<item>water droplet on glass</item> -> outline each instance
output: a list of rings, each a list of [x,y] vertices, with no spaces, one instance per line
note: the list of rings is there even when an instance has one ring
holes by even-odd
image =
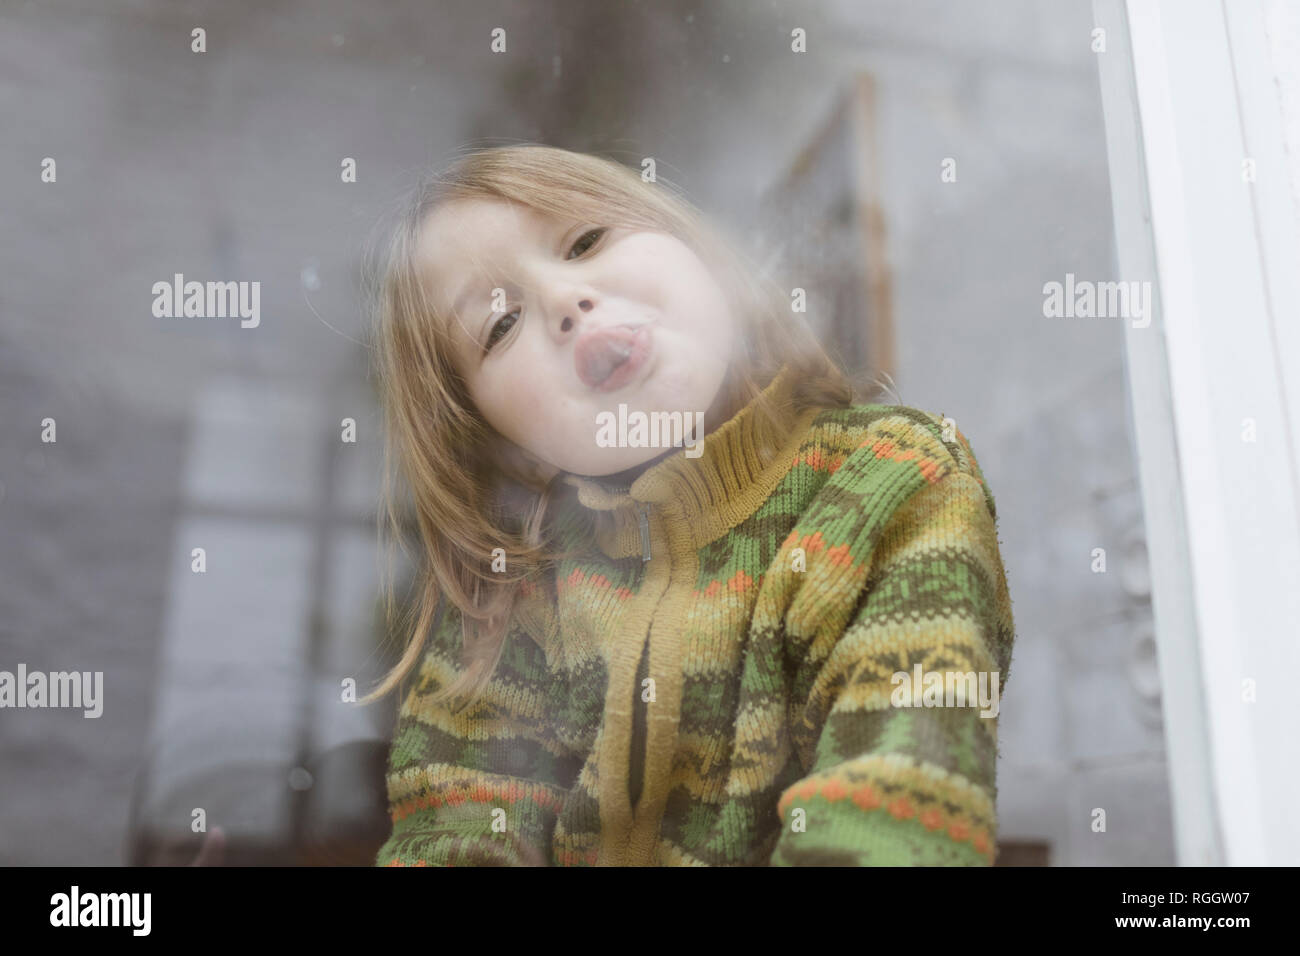
[[[301,273],[301,281],[303,288],[309,291],[316,291],[320,289],[321,284],[317,268],[317,262],[314,259],[302,268]]]
[[[314,782],[312,775],[305,768],[299,767],[295,767],[290,771],[288,781],[291,788],[298,791],[304,791],[310,789]]]

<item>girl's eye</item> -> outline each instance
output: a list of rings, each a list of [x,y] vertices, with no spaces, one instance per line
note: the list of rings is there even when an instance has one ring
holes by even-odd
[[[506,336],[519,320],[517,314],[519,310],[515,309],[504,315],[491,326],[484,349],[490,352],[496,343]],[[597,227],[583,233],[572,246],[568,258],[573,258],[572,253],[576,250],[580,256],[594,246],[608,229],[604,227]]]
[[[502,316],[490,329],[485,348],[489,352],[499,339],[508,333],[515,323],[511,322],[507,324],[507,320],[516,315],[519,310],[516,309]],[[516,317],[515,322],[518,321]]]
[[[608,230],[603,227],[599,227],[588,231],[582,234],[570,249],[570,254],[579,247],[583,247],[582,251],[584,252],[595,244],[595,240],[590,244],[584,246],[584,240],[591,236],[595,236],[598,238]],[[565,257],[572,258],[572,255]]]

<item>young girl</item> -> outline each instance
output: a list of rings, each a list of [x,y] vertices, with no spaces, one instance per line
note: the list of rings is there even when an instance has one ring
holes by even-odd
[[[401,706],[386,776],[393,831],[376,856],[377,865],[789,865],[992,864],[996,837],[997,694],[1007,675],[1013,640],[1011,606],[995,528],[995,505],[969,444],[951,420],[902,405],[864,404],[790,309],[786,294],[759,279],[686,202],[615,162],[528,144],[473,152],[423,187],[392,240],[379,294],[377,353],[391,454],[410,490],[422,552],[404,657],[366,701],[416,678]],[[387,513],[400,537],[389,472]]]

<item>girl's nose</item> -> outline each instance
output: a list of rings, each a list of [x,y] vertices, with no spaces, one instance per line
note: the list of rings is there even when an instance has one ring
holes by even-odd
[[[573,320],[567,315],[562,318],[560,326],[561,331],[567,333],[573,328],[574,324]],[[594,307],[590,300],[584,298],[578,302],[578,308],[584,312],[588,312]]]

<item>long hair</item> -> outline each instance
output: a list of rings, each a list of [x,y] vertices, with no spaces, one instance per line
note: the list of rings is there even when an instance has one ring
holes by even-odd
[[[562,556],[546,521],[561,487],[558,474],[548,483],[532,472],[476,410],[454,363],[449,316],[438,314],[425,292],[417,243],[427,216],[446,202],[465,199],[503,199],[560,219],[665,231],[690,247],[713,272],[730,301],[739,326],[738,344],[722,386],[728,417],[752,402],[757,413],[778,424],[791,409],[770,408],[761,392],[785,364],[795,371],[794,409],[852,405],[858,391],[790,308],[788,294],[744,257],[682,196],[611,159],[529,143],[477,150],[461,157],[444,172],[426,177],[415,190],[390,237],[377,288],[372,290],[376,365],[385,429],[382,523],[385,513],[395,541],[404,538],[395,485],[404,478],[418,535],[414,601],[396,631],[406,636],[402,658],[360,702],[368,703],[396,688],[419,661],[432,625],[452,604],[462,612],[462,673],[434,697],[477,699],[498,665],[517,601],[545,567]],[[392,628],[393,594],[391,579],[386,589],[385,615]],[[505,555],[505,573],[491,571],[493,553]]]

